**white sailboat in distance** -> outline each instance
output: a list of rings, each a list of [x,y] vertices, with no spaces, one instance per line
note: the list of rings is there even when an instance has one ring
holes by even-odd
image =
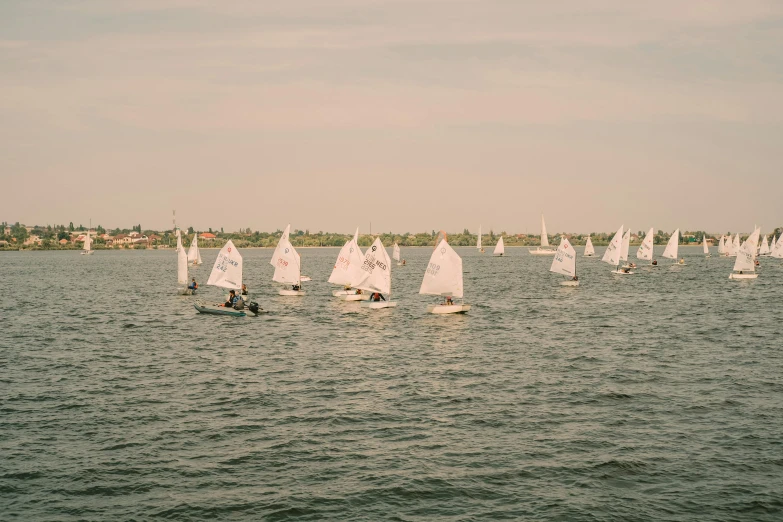
[[[561,236],[561,241],[553,260],[549,271],[566,276],[566,280],[560,282],[560,285],[576,287],[579,283],[576,273],[576,252],[568,239]]]
[[[329,283],[343,286],[343,288],[332,292],[333,296],[341,298],[345,300],[357,300],[368,299],[369,297],[364,296],[353,287],[353,283],[360,278],[360,267],[363,260],[363,256],[357,243],[358,233],[358,226],[353,238],[349,239],[342,248],[339,253],[332,272],[328,280]]]
[[[236,291],[237,295],[242,288],[243,274],[243,258],[230,239],[219,252],[207,283],[209,285]],[[256,316],[261,311],[256,303],[246,303],[241,296],[234,306],[224,306],[220,304],[209,305],[199,300],[194,305],[199,313],[218,315],[225,315],[237,317],[245,317],[245,309]],[[183,249],[177,255],[184,256],[186,268],[187,266],[187,255]]]
[[[483,247],[482,246],[482,228],[480,224],[478,235],[477,244],[476,248],[480,253],[484,253],[485,251]]]
[[[583,256],[586,257],[594,257],[595,255],[595,251],[590,235],[588,235],[588,236],[585,247]]]
[[[501,236],[498,241],[495,247],[493,252],[493,256],[499,257],[503,256],[505,251],[504,248],[504,244],[503,237]]]
[[[550,247],[546,230],[545,221],[542,213],[541,220],[541,237],[540,246],[535,249],[529,249],[530,254],[535,255],[554,255],[556,252],[556,250],[551,248]]]
[[[635,273],[628,269],[620,269],[620,261],[622,246],[623,230],[624,230],[622,225],[617,231],[610,242],[602,258],[602,261],[607,263],[616,267],[611,273],[622,275],[629,275]]]
[[[434,305],[429,305],[427,309],[429,313],[438,314],[464,313],[470,310],[471,306],[463,302],[459,304],[455,303],[452,299],[463,299],[463,282],[462,259],[447,242],[446,239],[442,239],[435,248],[430,259],[421,285],[419,293],[423,295],[433,295],[445,297],[445,302]]]
[[[776,258],[783,258],[783,233],[778,237],[777,241],[771,251],[771,257]]]
[[[653,264],[654,244],[654,227],[651,227],[648,231],[643,240],[639,248],[638,248],[636,256],[638,260],[650,261],[651,266],[656,266]]]
[[[678,261],[679,232],[677,228],[672,234],[662,255],[662,257],[671,259],[679,262],[674,264],[684,265],[684,260],[681,259]]]
[[[177,251],[177,281],[178,285],[182,285],[178,289],[178,293],[181,295],[192,295],[195,291],[187,288],[189,276],[188,273],[188,262],[187,255],[183,247]]]
[[[704,234],[703,237],[703,252],[705,256],[705,258],[710,258],[711,256],[708,245],[707,240],[706,234]]]
[[[629,256],[630,242],[631,229],[630,228],[625,231],[622,241],[621,254],[621,261],[626,261],[622,268],[627,269],[636,268],[636,264],[628,261]]]
[[[195,232],[194,236],[189,249],[187,253],[187,261],[195,265],[202,265],[202,260],[198,246],[197,237],[197,232]]]
[[[724,256],[726,251],[725,246],[725,236],[722,234],[718,242],[718,255],[720,256]]]
[[[367,251],[360,269],[361,276],[354,286],[369,293],[370,301],[362,304],[367,307],[373,309],[396,307],[397,303],[391,300],[391,261],[385,248],[378,236]],[[374,299],[375,295],[379,297]]]
[[[759,250],[759,255],[762,256],[767,256],[769,255],[771,251],[770,247],[768,243],[768,236],[765,235],[763,238],[760,249]]]
[[[92,243],[92,240],[90,236],[90,229],[88,228],[84,241],[83,245],[83,249],[81,253],[83,255],[90,255],[94,252],[91,247]],[[90,227],[91,229],[91,225],[90,223]]]
[[[758,227],[748,238],[738,251],[734,266],[733,271],[729,276],[729,280],[750,279],[755,279],[759,276],[755,272],[755,260],[756,254],[755,250],[760,231]]]
[[[281,289],[278,295],[285,296],[301,296],[305,295],[305,291],[301,289],[301,261],[300,256],[289,240],[290,228],[290,224],[287,226],[280,239],[270,262],[275,269],[273,277],[273,281],[291,285],[291,289]]]
[[[401,253],[399,245],[395,242],[393,245],[393,252],[392,259],[397,262],[398,266],[401,266]]]

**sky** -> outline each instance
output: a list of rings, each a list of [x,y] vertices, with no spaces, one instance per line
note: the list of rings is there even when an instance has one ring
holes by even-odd
[[[542,212],[549,232],[614,231],[617,227],[749,232],[755,223],[767,230],[783,225],[783,146],[783,1],[667,0],[652,2],[557,0],[550,2],[512,0],[291,0],[286,2],[179,0],[3,0],[0,11],[0,220],[33,224],[76,223],[161,229],[171,226],[173,208],[181,226],[275,231],[291,222],[292,228],[341,232],[376,231],[475,230],[537,233]]]

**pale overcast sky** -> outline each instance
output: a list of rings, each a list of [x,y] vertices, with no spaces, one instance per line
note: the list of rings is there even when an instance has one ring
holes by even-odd
[[[349,232],[355,227],[388,231],[456,230],[537,231],[542,211],[550,231],[613,231],[619,226],[749,231],[756,222],[768,230],[783,223],[783,1],[746,0],[675,1],[371,0],[212,1],[200,0],[2,0],[0,10],[0,220],[45,224],[71,221],[116,226],[168,227],[175,207],[181,226],[275,230],[290,222],[294,228]]]

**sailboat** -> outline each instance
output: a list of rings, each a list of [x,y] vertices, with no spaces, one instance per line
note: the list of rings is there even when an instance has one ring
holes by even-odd
[[[616,267],[611,273],[622,275],[629,275],[635,273],[628,269],[619,269],[623,237],[623,225],[617,231],[610,242],[602,258],[602,261],[607,263]]]
[[[636,256],[638,260],[650,261],[650,266],[656,266],[656,264],[653,264],[654,244],[654,227],[651,227],[648,231],[643,240],[639,248],[638,248]]]
[[[759,255],[762,256],[769,256],[771,250],[768,243],[768,236],[765,235],[763,238],[760,249],[759,250]]]
[[[429,313],[438,314],[464,313],[470,310],[471,305],[454,303],[452,299],[463,299],[463,282],[462,259],[447,242],[444,237],[438,244],[434,250],[425,273],[419,293],[423,295],[433,295],[446,297],[445,303],[429,305],[427,309]]]
[[[530,254],[535,255],[554,255],[557,250],[550,248],[547,235],[544,217],[542,213],[541,220],[541,241],[540,246],[535,249],[529,249]]]
[[[480,224],[477,242],[477,250],[481,253],[485,253],[485,251],[483,247],[482,246],[482,229]]]
[[[595,255],[595,250],[589,234],[588,236],[585,247],[583,256],[586,257],[594,257]]]
[[[730,234],[726,239],[725,242],[725,256],[730,257],[732,257],[736,255],[736,251],[734,247],[734,242]]]
[[[679,229],[676,229],[671,236],[663,253],[662,257],[675,260],[676,262],[678,259],[679,233]],[[685,265],[684,260],[681,260],[674,264]]]
[[[576,254],[575,250],[566,237],[562,237],[561,241],[553,260],[552,264],[550,268],[550,272],[561,274],[569,278],[564,281],[561,281],[559,285],[575,287],[579,285],[578,278],[576,274]]]
[[[243,262],[242,257],[230,239],[219,252],[208,281],[207,285],[239,291],[242,287]],[[221,305],[209,305],[200,300],[193,304],[197,311],[204,314],[225,315],[236,317],[246,317],[245,309],[257,316],[261,311],[257,304],[253,302],[247,304],[241,298],[234,307],[225,307]],[[183,257],[187,269],[187,255],[183,249],[178,252],[178,256]]]
[[[703,236],[703,252],[705,256],[705,258],[710,258],[711,256],[708,245],[707,240],[706,234],[704,235]]]
[[[333,296],[338,297],[344,300],[354,301],[370,299],[368,295],[363,294],[355,289],[354,283],[361,278],[361,267],[363,260],[363,256],[357,243],[358,233],[358,227],[352,239],[346,242],[339,253],[332,272],[328,280],[329,283],[343,286],[342,290],[336,290],[332,292]]]
[[[755,229],[738,251],[734,266],[733,271],[729,276],[729,280],[748,279],[755,279],[759,276],[755,272],[755,256],[756,258],[755,246],[758,242],[758,238],[760,233],[760,229]]]
[[[187,261],[195,265],[201,265],[202,261],[199,248],[197,242],[197,232],[195,232],[194,236],[189,249],[187,253]]]
[[[400,248],[396,242],[395,242],[393,246],[393,254],[392,258],[397,262],[397,266],[404,266],[405,264],[404,260],[401,257],[401,252]]]
[[[273,281],[291,285],[292,289],[281,289],[278,295],[285,296],[301,296],[305,295],[305,291],[301,289],[301,261],[300,256],[289,241],[290,229],[290,223],[286,228],[281,237],[275,250],[270,263],[275,269],[273,277]]]
[[[718,245],[718,252],[719,256],[724,256],[726,251],[725,246],[725,236],[722,234],[719,240]]]
[[[91,247],[92,245],[92,240],[90,236],[90,232],[89,228],[88,228],[86,236],[84,240],[83,247],[83,249],[81,253],[83,255],[89,255],[93,254],[94,250],[93,251]],[[91,225],[90,223],[90,227],[91,229]]]
[[[503,237],[501,236],[498,241],[494,249],[493,254],[494,256],[499,257],[503,256],[505,251],[504,248],[504,244]]]
[[[177,284],[182,285],[178,290],[179,295],[194,295],[195,290],[187,288],[188,282],[188,259],[184,248],[180,248],[177,252]]]
[[[630,237],[631,231],[630,227],[626,231],[623,236],[621,250],[621,261],[625,261],[627,263],[621,268],[626,269],[636,268],[636,264],[628,262],[630,243]]]
[[[734,239],[732,247],[732,255],[738,255],[741,245],[740,236],[739,238],[739,233],[736,233]]]
[[[373,293],[379,293],[381,297],[385,294],[388,299],[375,301],[371,300],[362,305],[374,309],[396,307],[396,302],[391,301],[391,263],[388,254],[379,237],[378,237],[366,252],[363,262],[360,268],[361,275],[359,280],[355,283],[355,287],[368,292],[368,297]]]
[[[778,258],[783,258],[783,232],[778,238],[774,246],[771,250],[771,257]]]

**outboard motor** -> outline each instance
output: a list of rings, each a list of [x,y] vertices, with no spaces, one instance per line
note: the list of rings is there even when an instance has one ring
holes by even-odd
[[[248,306],[249,311],[252,313],[257,315],[259,311],[259,306],[257,302],[250,302]]]

